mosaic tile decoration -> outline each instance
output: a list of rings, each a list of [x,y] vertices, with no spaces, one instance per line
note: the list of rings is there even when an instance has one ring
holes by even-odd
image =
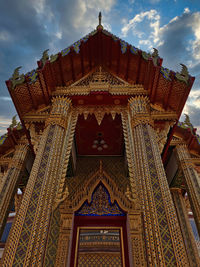
[[[13,167],[9,169],[7,176],[7,178],[0,193],[0,203],[3,199],[4,195],[6,191],[6,189],[10,181],[10,180],[12,177],[13,172],[15,168]]]
[[[50,227],[48,237],[47,246],[45,256],[45,265],[43,266],[55,266],[56,256],[58,244],[59,235],[60,223],[60,213],[58,207],[53,213],[52,215]]]
[[[26,216],[21,234],[14,261],[13,266],[23,266],[23,263],[25,258],[30,234],[31,234],[32,229],[32,225],[33,223],[36,210],[41,187],[43,183],[46,166],[48,159],[49,153],[52,143],[52,138],[53,140],[55,126],[51,126],[48,136],[40,166],[37,176],[37,179],[34,188],[26,215]]]
[[[124,166],[124,162],[122,157],[114,157],[110,156],[108,157],[98,157],[98,161],[96,158],[88,157],[77,157],[77,161],[76,172],[74,177],[67,178],[66,180],[68,188],[69,188],[70,198],[73,198],[79,185],[84,183],[93,172],[99,169],[99,160],[103,161],[102,162],[103,170],[108,174],[124,193],[126,192],[127,186],[130,186],[126,171]],[[87,166],[87,168],[84,167]]]
[[[89,254],[84,254],[79,256],[79,260],[78,267],[87,267],[85,266],[92,267],[121,267],[121,256],[119,255],[113,255],[109,253],[103,255],[95,254],[91,254],[87,253]]]
[[[174,196],[175,202],[181,218],[181,223],[183,226],[184,235],[186,240],[185,240],[187,251],[190,256],[190,258],[192,261],[193,266],[196,266],[196,262],[194,254],[192,242],[190,238],[190,234],[189,234],[187,225],[186,220],[185,216],[183,210],[183,209],[180,198],[179,193],[175,193]]]
[[[109,192],[108,191],[102,183],[100,183],[96,188],[93,193],[92,195],[92,199],[91,203],[88,203],[88,201],[85,201],[81,208],[75,213],[76,215],[83,216],[125,216],[125,213],[121,210],[116,201],[112,204],[110,198]]]
[[[148,159],[150,173],[151,177],[152,185],[156,206],[158,218],[159,225],[162,241],[162,243],[164,255],[166,266],[176,266],[176,260],[175,256],[169,228],[168,229],[167,217],[166,217],[164,205],[166,205],[163,201],[160,187],[159,182],[159,178],[156,169],[152,148],[150,143],[148,130],[146,126],[143,126],[144,139],[146,146],[147,159]]]

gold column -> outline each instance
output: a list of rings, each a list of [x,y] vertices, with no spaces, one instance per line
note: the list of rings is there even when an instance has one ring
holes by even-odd
[[[69,208],[70,204],[70,202],[65,203],[67,206],[67,210],[65,206],[64,212],[65,213],[61,212],[61,224],[59,236],[58,245],[58,250],[56,256],[56,261],[55,266],[58,267],[69,266],[70,260],[70,255],[71,247],[70,247],[72,240],[72,238],[70,238],[72,234],[72,229],[73,213],[71,208]],[[61,205],[61,209],[62,211],[62,207]]]
[[[123,131],[126,149],[126,154],[128,165],[130,185],[130,189],[128,186],[126,193],[126,197],[133,203],[133,210],[129,210],[127,218],[128,218],[128,222],[127,227],[129,238],[129,248],[130,250],[129,255],[130,265],[136,266],[140,267],[147,266],[145,258],[144,246],[145,247],[143,235],[143,228],[142,215],[140,203],[139,199],[140,199],[137,193],[138,188],[137,187],[135,179],[135,172],[136,170],[134,158],[134,154],[132,132],[130,125],[128,121],[129,117],[127,112],[122,112],[121,115],[122,119]]]
[[[4,173],[0,171],[0,193],[2,188],[3,184],[3,181]],[[1,167],[0,166],[0,168],[1,168]]]
[[[178,218],[179,218],[179,222],[181,229],[186,248],[187,254],[189,261],[191,267],[196,266],[200,266],[200,261],[198,253],[196,244],[192,230],[189,220],[185,203],[182,193],[182,190],[178,188],[172,188],[170,189],[175,206]]]
[[[144,247],[145,245],[143,239],[143,231],[141,214],[138,212],[130,211],[128,214],[129,229],[128,234],[129,236],[130,234],[130,243],[131,241],[130,247],[131,251],[130,255],[132,256],[131,259],[129,257],[130,262],[130,266],[134,266],[143,267],[147,266],[147,264],[145,258]]]
[[[73,134],[70,133],[74,130],[74,126],[77,116],[72,112],[70,100],[68,98],[59,96],[52,99],[52,108],[50,116],[46,123],[46,127],[43,133],[37,152],[30,176],[18,214],[13,227],[12,227],[3,257],[2,262],[2,266],[42,266],[43,264],[44,257],[51,212],[52,212],[53,202],[58,190],[60,190],[60,183],[65,169],[66,172],[69,155],[71,149],[72,141],[69,137]]]
[[[178,145],[176,148],[177,156],[181,165],[184,175],[184,179],[189,199],[192,210],[198,231],[198,232],[200,236],[200,178],[198,174],[194,168],[189,151],[188,150],[186,145],[182,144],[183,145]]]
[[[7,213],[9,212],[9,208],[10,202],[14,196],[18,180],[19,180],[22,171],[25,163],[25,159],[26,161],[29,148],[28,150],[28,145],[24,144],[20,144],[15,147],[15,150],[14,155],[8,169],[8,170],[2,180],[2,184],[0,194],[0,234],[2,233],[4,225],[6,221],[7,217]]]
[[[133,174],[133,178],[137,186],[139,199],[140,199],[144,218],[144,231],[147,255],[147,264],[150,266],[188,266],[188,261],[179,225],[166,177],[162,162],[158,145],[156,140],[156,134],[153,128],[153,121],[151,120],[150,113],[149,101],[147,97],[140,96],[129,99],[129,111],[127,115],[127,123],[129,130],[128,134],[130,137],[132,150]]]

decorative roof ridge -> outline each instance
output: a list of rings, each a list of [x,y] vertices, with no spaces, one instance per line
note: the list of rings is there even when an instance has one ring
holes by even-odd
[[[3,144],[9,135],[13,131],[21,130],[23,128],[20,122],[17,122],[16,117],[18,116],[16,115],[12,117],[12,121],[10,125],[9,125],[7,129],[7,133],[6,133],[1,136],[0,137],[0,147]]]
[[[185,119],[184,122],[180,122],[180,120],[177,125],[178,126],[183,129],[187,130],[188,131],[197,139],[198,143],[199,145],[200,143],[200,135],[198,134],[197,134],[196,130],[197,132],[197,128],[194,128],[193,124],[190,121],[189,115],[185,114],[183,115],[185,115]]]
[[[125,54],[129,48],[131,53],[135,55],[141,55],[143,59],[147,61],[150,60],[153,62],[154,66],[160,68],[160,72],[166,80],[172,81],[173,77],[176,77],[177,80],[184,82],[187,84],[189,83],[191,77],[189,74],[187,67],[183,64],[181,64],[182,68],[181,72],[175,72],[166,68],[162,66],[163,59],[159,57],[158,51],[155,47],[153,53],[146,52],[132,45],[113,34],[103,28],[103,26],[99,24],[96,29],[95,29],[85,36],[66,48],[55,54],[48,55],[49,48],[43,52],[42,57],[38,62],[37,60],[38,68],[24,74],[19,74],[19,69],[22,67],[17,67],[14,71],[12,76],[7,82],[7,86],[11,81],[10,85],[13,90],[16,86],[24,83],[25,82],[31,84],[36,82],[38,78],[38,72],[42,71],[46,64],[55,62],[59,57],[63,57],[68,55],[72,51],[78,54],[80,51],[80,46],[82,42],[86,43],[89,38],[93,36],[99,32],[101,32],[106,35],[111,37],[115,42],[119,40],[121,48],[121,54]]]

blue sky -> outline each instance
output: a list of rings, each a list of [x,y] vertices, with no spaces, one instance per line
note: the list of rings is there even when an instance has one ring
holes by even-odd
[[[167,67],[175,71],[181,70],[179,63],[183,63],[188,66],[189,71],[191,75],[196,76],[196,80],[184,110],[184,112],[190,115],[191,121],[195,127],[197,127],[200,133],[200,0],[194,0],[185,1],[181,0],[151,0],[147,1],[141,0],[129,0],[125,1],[115,0],[60,0],[56,1],[50,0],[0,0],[0,135],[6,132],[6,130],[16,112],[8,93],[5,82],[12,74],[14,69],[19,66],[22,66],[21,72],[25,73],[37,67],[36,62],[41,58],[42,52],[46,49],[50,49],[49,54],[55,53],[67,47],[94,29],[98,23],[98,12],[102,11],[102,21],[104,28],[135,46],[146,51],[151,51],[153,47],[158,48],[160,56],[164,59],[163,66]]]

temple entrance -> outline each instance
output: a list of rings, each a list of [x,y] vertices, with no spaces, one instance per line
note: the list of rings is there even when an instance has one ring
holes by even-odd
[[[96,266],[99,264],[103,266],[123,266],[123,262],[122,251],[123,245],[122,247],[123,238],[121,238],[122,232],[120,228],[116,228],[98,227],[84,227],[78,228],[77,237],[77,244],[76,257],[78,266]]]
[[[86,200],[79,210],[75,213],[74,222],[74,226],[72,246],[71,261],[70,266],[75,266],[79,267],[88,266],[118,266],[120,267],[129,266],[128,255],[126,224],[126,214],[119,206],[115,200],[112,204],[109,193],[105,186],[100,182],[93,192],[90,204],[87,200]]]

